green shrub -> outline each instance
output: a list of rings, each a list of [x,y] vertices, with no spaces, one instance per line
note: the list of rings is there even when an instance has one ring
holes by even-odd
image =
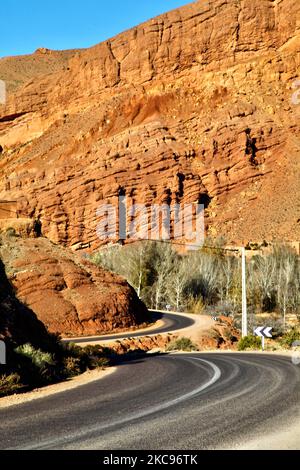
[[[242,338],[238,341],[238,350],[241,351],[248,350],[257,349],[261,348],[261,338],[257,336],[251,335],[249,335]]]
[[[4,375],[0,376],[0,396],[9,395],[15,393],[20,390],[23,386],[20,382],[20,377],[17,373],[13,373],[9,375]]]
[[[78,375],[81,373],[80,360],[79,358],[70,357],[66,357],[63,362],[64,368],[64,373],[65,377],[73,377]]]
[[[98,345],[88,345],[83,348],[82,349],[83,353],[87,356],[88,360],[88,367],[91,368],[103,368],[108,366],[110,361],[109,362],[109,357],[111,357],[111,352],[112,350],[108,348],[103,348],[102,346]]]
[[[82,350],[84,353],[90,356],[96,355],[96,356],[104,354],[103,353],[103,348],[99,345],[88,345],[84,347],[83,346]]]
[[[170,342],[170,343],[167,348],[167,351],[181,350],[182,351],[193,351],[197,350],[197,346],[188,338],[186,337],[182,337]]]
[[[72,342],[65,342],[67,343],[62,343],[62,347],[65,353],[66,351],[70,356],[75,357],[80,357],[82,354],[84,348],[82,348],[74,343]]]
[[[110,362],[108,358],[104,357],[96,357],[92,359],[92,366],[93,368],[97,368],[104,369],[104,368],[109,366],[110,364]]]
[[[207,337],[209,338],[217,341],[220,342],[221,338],[221,334],[220,334],[219,330],[215,329],[216,328],[211,328],[207,333]]]
[[[225,328],[223,333],[226,340],[230,341],[231,342],[236,342],[237,340],[236,336],[232,334],[232,332],[230,328]]]
[[[73,343],[67,343],[63,345],[65,350],[68,354],[68,364],[67,369],[70,369],[72,375],[73,364],[75,368],[75,372],[79,368],[82,372],[87,369],[101,368],[105,367],[109,365],[109,359],[112,350],[108,348],[104,348],[99,345],[88,345],[84,347],[80,347]],[[73,357],[74,361],[70,361]]]
[[[195,314],[202,314],[205,306],[201,297],[199,298],[190,297],[190,298],[187,305],[188,309],[189,312]]]
[[[295,327],[293,327],[281,337],[280,342],[281,346],[291,348],[294,342],[300,340],[300,334],[299,330]]]
[[[43,367],[51,365],[55,365],[55,362],[53,358],[52,354],[48,353],[49,352],[44,352],[39,349],[35,349],[30,343],[26,343],[26,344],[20,346],[15,349],[16,353],[24,356],[30,359],[33,365],[35,365],[38,369],[42,369]]]
[[[0,371],[0,396],[7,395],[21,391],[25,391],[53,383],[76,376],[89,369],[102,368],[108,366],[113,353],[110,348],[104,348],[100,346],[92,345],[82,348],[72,343],[61,343],[58,336],[53,335],[49,344],[44,347],[51,348],[46,352],[33,346],[32,344],[28,343],[16,347],[12,345],[8,350],[9,362],[9,369],[5,369],[6,374],[2,376]]]

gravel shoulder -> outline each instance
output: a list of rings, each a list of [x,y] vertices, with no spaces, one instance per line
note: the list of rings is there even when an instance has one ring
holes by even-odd
[[[28,392],[11,395],[6,397],[0,398],[0,409],[6,408],[17,405],[32,401],[38,399],[50,396],[58,393],[67,391],[81,386],[103,378],[113,373],[117,369],[114,367],[110,367],[104,370],[100,369],[90,370],[84,373],[69,380],[39,388]]]

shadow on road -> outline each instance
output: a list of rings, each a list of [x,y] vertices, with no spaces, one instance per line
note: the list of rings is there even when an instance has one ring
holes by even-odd
[[[144,360],[157,356],[167,355],[169,353],[162,352],[148,353],[141,349],[139,349],[132,351],[128,351],[128,352],[120,355],[117,354],[110,357],[110,361],[112,366],[116,366],[125,365],[131,363],[137,363],[144,362]]]
[[[163,318],[164,314],[161,312],[152,312],[154,311],[150,312],[151,314],[151,320],[153,320],[157,321]]]

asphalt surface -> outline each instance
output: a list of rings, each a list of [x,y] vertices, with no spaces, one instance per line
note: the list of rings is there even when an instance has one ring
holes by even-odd
[[[79,338],[76,338],[76,343],[84,343],[100,341],[116,340],[122,338],[129,338],[144,336],[148,334],[154,335],[158,334],[171,332],[183,329],[193,325],[194,324],[194,320],[185,316],[176,314],[166,313],[151,312],[152,316],[152,320],[155,321],[162,319],[164,323],[160,326],[156,328],[152,328],[147,334],[147,330],[122,333],[120,333],[113,335],[91,336]],[[68,340],[65,339],[64,341],[72,341],[72,339]]]
[[[289,357],[265,354],[213,353],[180,354],[148,356],[120,365],[115,372],[100,380],[65,392],[0,410],[0,449],[204,449],[234,448],[254,437],[267,436],[270,431],[279,431],[291,425],[299,411],[300,387],[300,367],[293,365]]]

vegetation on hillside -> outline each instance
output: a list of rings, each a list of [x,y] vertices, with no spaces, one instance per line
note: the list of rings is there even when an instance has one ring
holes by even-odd
[[[198,350],[197,346],[193,343],[191,339],[186,337],[181,337],[171,341],[167,348],[167,351],[177,351],[175,350],[182,351],[196,351]]]
[[[109,365],[108,352],[99,347],[89,347],[82,348],[71,343],[62,343],[58,336],[52,335],[52,346],[47,345],[47,351],[35,347],[29,342],[13,348],[12,343],[7,343],[7,364],[0,366],[0,397],[14,393],[24,391],[65,380],[80,374],[89,369],[101,368]]]
[[[237,347],[238,351],[242,351],[253,350],[261,349],[261,338],[260,338],[257,336],[251,335],[247,335],[239,340]]]

